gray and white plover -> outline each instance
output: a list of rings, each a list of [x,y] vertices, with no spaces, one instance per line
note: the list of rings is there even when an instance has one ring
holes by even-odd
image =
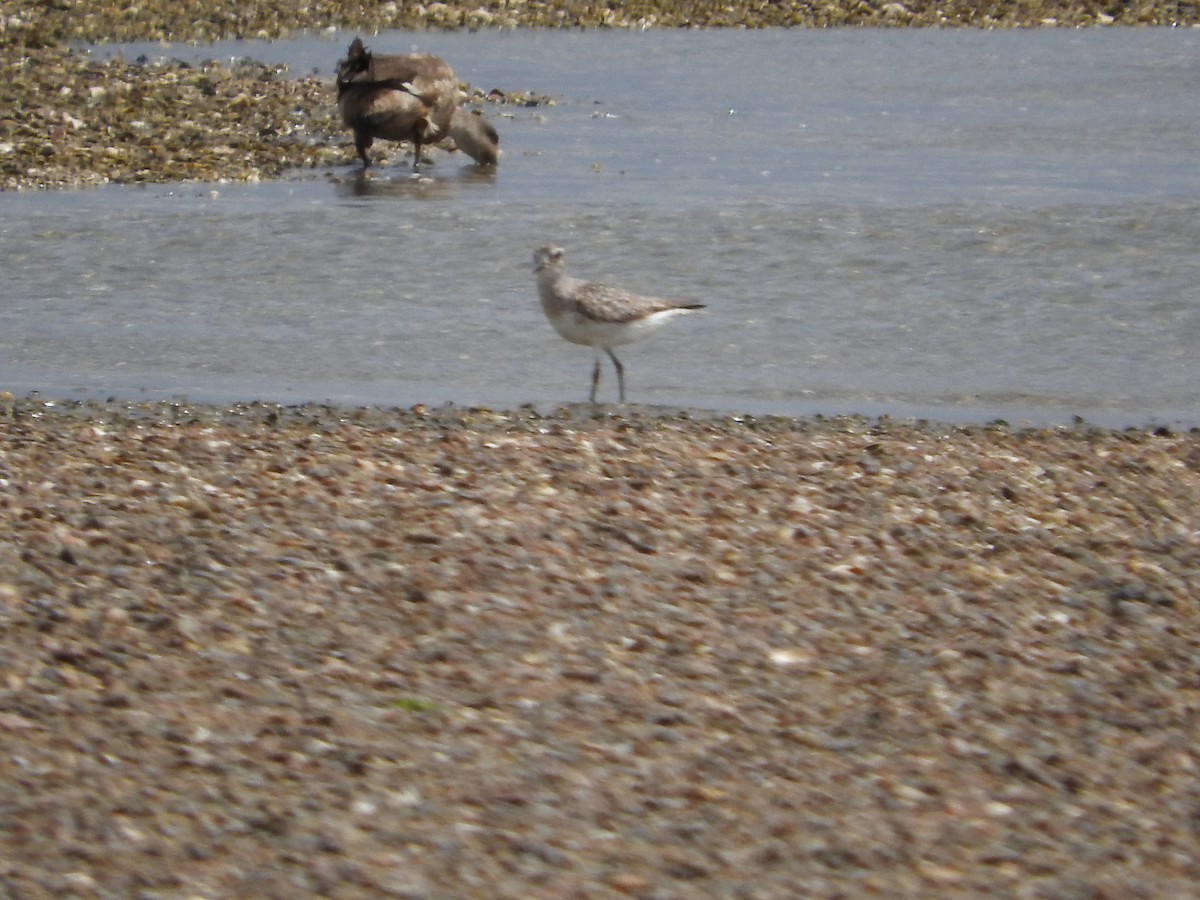
[[[369,150],[375,138],[393,141],[411,141],[414,145],[414,171],[420,166],[422,147],[450,136],[457,146],[481,165],[495,165],[499,155],[499,138],[494,128],[481,117],[460,106],[461,94],[458,81],[451,67],[440,57],[427,54],[386,55],[371,53],[357,36],[350,46],[346,59],[340,61],[337,68],[338,105],[345,125],[353,130],[357,152],[366,169],[370,164]]]
[[[543,312],[560,336],[573,343],[593,347],[596,353],[591,385],[590,402],[595,403],[601,370],[601,349],[612,359],[617,373],[620,403],[625,401],[624,367],[611,348],[638,340],[680,314],[704,308],[704,304],[641,295],[610,285],[579,280],[567,274],[564,261],[565,251],[558,246],[546,245],[535,251],[533,260]]]

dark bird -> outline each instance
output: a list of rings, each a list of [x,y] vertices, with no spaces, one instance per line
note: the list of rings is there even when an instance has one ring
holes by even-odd
[[[449,137],[479,165],[495,165],[499,155],[499,138],[494,128],[482,117],[460,107],[459,83],[451,67],[440,57],[428,54],[385,55],[371,53],[357,36],[350,46],[347,58],[339,62],[337,70],[338,105],[345,125],[354,131],[356,149],[365,169],[370,166],[369,149],[376,138],[393,141],[411,141],[414,145],[414,171],[420,166],[422,147]]]

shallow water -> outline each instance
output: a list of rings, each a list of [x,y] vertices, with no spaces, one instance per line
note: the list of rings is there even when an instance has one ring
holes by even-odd
[[[1061,421],[1077,415],[1108,424],[1200,424],[1200,152],[1200,30],[1083,31],[702,31],[383,34],[367,41],[375,50],[442,52],[472,85],[551,94],[556,106],[506,111],[497,121],[506,154],[493,178],[442,155],[426,180],[414,180],[402,164],[356,180],[349,139],[345,166],[276,184],[118,188],[97,191],[0,195],[0,260],[8,286],[0,315],[0,388],[62,395],[380,403],[547,404],[586,397],[592,354],[560,341],[541,317],[529,263],[531,250],[550,239],[566,246],[573,273],[706,302],[709,309],[622,351],[632,401],[762,413],[864,412],[970,420],[997,418]],[[340,35],[274,44],[104,48],[102,52],[205,58],[242,55],[329,75],[349,38]],[[616,393],[610,369],[601,396]]]

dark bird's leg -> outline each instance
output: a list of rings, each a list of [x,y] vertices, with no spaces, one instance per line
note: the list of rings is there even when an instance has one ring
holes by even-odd
[[[358,154],[362,160],[364,169],[369,168],[370,161],[368,152],[373,143],[373,139],[367,132],[356,132],[355,139],[356,147]]]
[[[595,355],[595,362],[592,375],[591,390],[589,400],[593,405],[596,401],[597,391],[601,375],[601,361],[598,349]]]
[[[611,349],[606,348],[606,352],[614,364],[618,376],[619,394],[619,402],[623,404],[625,400],[624,369],[622,364]]]

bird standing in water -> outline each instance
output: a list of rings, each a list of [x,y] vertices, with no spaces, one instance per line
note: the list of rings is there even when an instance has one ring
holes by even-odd
[[[411,141],[414,146],[414,170],[418,169],[422,160],[422,147],[448,137],[480,165],[495,165],[499,155],[499,138],[494,128],[480,116],[460,107],[460,88],[452,68],[440,57],[428,54],[385,55],[371,53],[357,36],[350,46],[346,59],[339,62],[337,72],[338,104],[344,124],[354,131],[356,149],[365,169],[370,166],[369,149],[376,138],[394,141]]]
[[[576,279],[567,274],[564,261],[565,251],[558,246],[546,245],[537,250],[533,256],[541,304],[545,315],[560,336],[573,343],[594,347],[595,359],[589,401],[595,403],[601,372],[601,349],[611,358],[617,372],[620,402],[625,403],[624,367],[613,351],[613,347],[635,341],[656,330],[671,319],[684,313],[704,308],[701,304],[636,294],[619,287]]]

